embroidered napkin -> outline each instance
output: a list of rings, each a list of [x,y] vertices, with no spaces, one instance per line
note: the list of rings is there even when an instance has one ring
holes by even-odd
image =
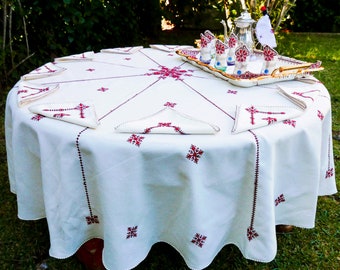
[[[312,88],[311,86],[297,87],[292,88],[280,85],[278,85],[280,94],[287,98],[299,107],[304,110],[312,103],[314,102],[316,97],[320,95],[320,90],[316,88],[318,87]]]
[[[192,117],[177,111],[171,108],[167,107],[149,116],[142,118],[138,120],[126,122],[119,125],[115,127],[116,132],[129,133],[140,133],[147,134],[151,133],[162,134],[214,134],[220,130],[217,126],[203,121],[192,118]]]
[[[59,89],[59,84],[55,84],[46,86],[46,85],[35,84],[25,81],[21,81],[18,86],[17,96],[18,106],[21,107],[29,103],[39,99]]]
[[[151,48],[160,50],[168,52],[173,52],[177,50],[192,49],[195,47],[188,45],[165,45],[155,44],[151,44],[150,47]]]
[[[39,114],[50,118],[67,122],[90,128],[96,128],[99,124],[94,105],[88,102],[79,102],[75,103],[65,103],[61,104],[55,103],[34,105],[29,107],[29,111],[33,113]]]
[[[37,79],[45,77],[57,75],[66,70],[66,68],[60,67],[50,62],[34,70],[29,73],[22,76],[21,77],[22,80],[28,80]]]
[[[53,60],[56,62],[75,61],[91,61],[93,60],[93,56],[95,55],[93,51],[90,51],[79,54],[76,54],[68,56],[56,58]]]
[[[254,129],[266,126],[286,120],[295,118],[301,115],[303,111],[292,107],[284,106],[268,106],[246,105],[240,105],[236,107],[236,112],[234,126],[231,133],[239,133],[245,131]]]
[[[115,48],[101,49],[101,51],[99,52],[105,53],[109,53],[126,54],[133,54],[137,52],[143,48],[143,46],[136,46],[134,47],[123,47]]]

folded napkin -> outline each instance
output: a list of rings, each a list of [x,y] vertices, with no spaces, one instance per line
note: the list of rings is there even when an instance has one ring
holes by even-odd
[[[245,131],[254,129],[266,126],[286,120],[295,118],[301,115],[303,111],[292,107],[282,106],[268,106],[246,105],[240,105],[236,107],[236,112],[234,126],[231,133],[239,133]]]
[[[93,51],[90,51],[79,54],[76,54],[68,56],[56,58],[53,60],[56,62],[79,61],[89,61],[93,60],[93,56],[95,55]]]
[[[101,49],[100,53],[101,52],[104,53],[110,53],[127,54],[132,54],[137,52],[143,48],[143,46],[136,46],[134,47],[123,47],[115,48]]]
[[[18,86],[17,96],[18,106],[21,107],[29,103],[39,99],[59,89],[59,84],[55,84],[46,86],[46,85],[35,84],[25,81],[21,81]]]
[[[54,119],[60,120],[71,123],[91,128],[96,128],[99,124],[94,105],[88,102],[79,102],[75,103],[65,103],[61,104],[55,103],[34,105],[29,107],[29,111],[41,115]]]
[[[60,67],[50,62],[34,70],[29,73],[22,76],[21,77],[22,80],[28,80],[37,79],[45,77],[57,75],[66,70],[66,68]]]
[[[173,52],[177,50],[192,49],[195,47],[188,45],[165,45],[155,44],[151,44],[150,47],[151,48],[160,50],[168,52]]]
[[[280,85],[278,85],[280,94],[287,98],[299,107],[304,110],[312,103],[314,102],[316,97],[320,95],[320,90],[317,89],[317,87],[312,88],[311,86],[300,87],[296,87],[292,88]]]
[[[219,127],[200,120],[195,119],[190,116],[186,115],[168,107],[167,107],[149,116],[133,121],[123,123],[115,127],[116,132],[129,133],[142,133],[147,134],[151,133],[162,134],[214,134],[219,131]]]

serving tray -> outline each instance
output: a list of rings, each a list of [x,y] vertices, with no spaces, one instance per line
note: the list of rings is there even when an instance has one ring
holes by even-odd
[[[215,59],[213,58],[209,65],[200,61],[200,49],[182,49],[175,52],[185,61],[199,68],[229,82],[234,85],[242,87],[250,87],[258,85],[277,83],[277,82],[298,79],[308,76],[315,71],[319,71],[324,69],[319,60],[315,63],[310,63],[280,55],[278,56],[275,68],[271,74],[260,74],[264,60],[263,51],[258,50],[254,50],[247,67],[247,71],[243,74],[239,75],[233,74],[234,66],[228,66],[225,72],[214,67]]]

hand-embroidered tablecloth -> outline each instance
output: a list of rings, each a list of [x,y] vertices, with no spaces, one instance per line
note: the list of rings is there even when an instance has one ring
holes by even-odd
[[[276,84],[249,88],[238,88],[181,60],[175,52],[146,48],[130,54],[100,52],[90,56],[92,61],[67,61],[58,63],[58,67],[64,71],[52,76],[36,76],[34,83],[42,86],[59,85],[58,90],[19,108],[17,104],[18,84],[9,92],[6,107],[6,142],[11,189],[17,196],[19,218],[31,220],[47,217],[51,242],[50,255],[57,258],[65,258],[73,255],[84,242],[95,237],[104,239],[103,262],[108,269],[130,269],[139,264],[147,255],[152,245],[160,241],[168,243],[178,250],[190,268],[201,269],[208,266],[225,244],[235,244],[246,258],[267,263],[275,258],[277,249],[275,224],[289,224],[306,228],[313,228],[318,196],[336,193],[331,131],[331,113],[330,96],[322,83],[311,84],[309,91],[303,81],[280,82],[281,87],[295,88],[297,93],[308,91],[317,92],[305,110],[297,118],[275,120],[275,112],[254,116],[262,107],[298,108],[292,101],[280,94]],[[186,135],[177,132],[173,134],[133,133],[120,133],[114,128],[122,124],[151,115],[167,107],[217,127],[219,133]],[[34,105],[79,103],[86,99],[93,103],[99,123],[97,127],[90,128],[29,112],[28,107]],[[236,134],[232,133],[236,117],[237,106],[249,104],[249,129]],[[269,125],[253,129],[251,124],[258,120],[265,121]],[[157,124],[175,128],[168,119]]]

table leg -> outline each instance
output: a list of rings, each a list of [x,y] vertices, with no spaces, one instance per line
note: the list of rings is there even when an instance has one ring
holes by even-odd
[[[276,225],[276,233],[282,234],[284,233],[288,233],[292,232],[292,231],[294,227],[295,226],[289,225]]]
[[[93,238],[85,243],[80,247],[76,253],[76,256],[79,261],[84,265],[86,270],[105,270],[105,268],[102,262],[102,252],[104,244],[102,239],[97,238]]]

